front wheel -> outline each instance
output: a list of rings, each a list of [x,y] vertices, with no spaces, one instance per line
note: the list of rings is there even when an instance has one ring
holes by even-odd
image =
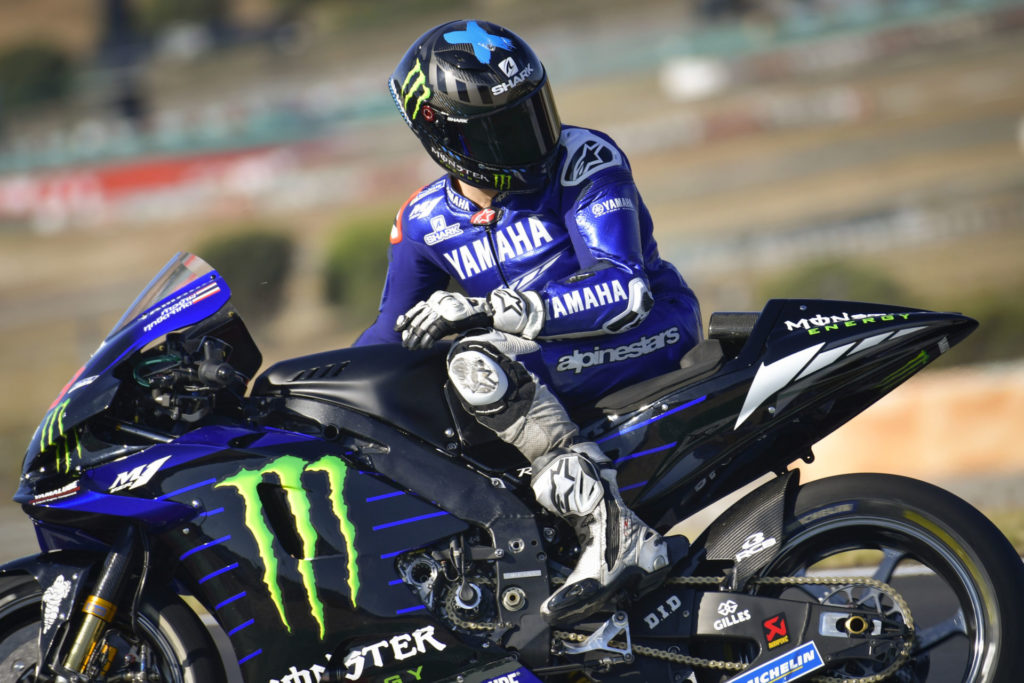
[[[916,638],[910,658],[891,679],[907,683],[1007,683],[1020,680],[1019,648],[1024,639],[1024,564],[1005,537],[980,512],[951,493],[917,480],[888,475],[857,474],[833,477],[809,483],[798,490],[794,508],[787,521],[779,554],[761,571],[761,576],[849,576],[848,565],[859,566],[859,573],[890,585],[907,601],[914,623]],[[824,603],[869,606],[886,616],[895,610],[884,593],[852,583],[848,586],[810,585],[783,590],[783,595]],[[888,663],[884,659],[849,662],[826,675],[854,680],[879,674]]]
[[[119,654],[105,678],[112,680],[145,680],[166,683],[206,683],[224,680],[223,668],[219,664],[215,648],[202,625],[191,611],[179,601],[145,602],[138,616],[139,632],[135,638],[119,632],[115,624],[109,631],[110,640],[118,645]],[[39,662],[37,640],[42,621],[40,605],[42,594],[39,586],[31,577],[0,577],[0,683],[33,683]]]

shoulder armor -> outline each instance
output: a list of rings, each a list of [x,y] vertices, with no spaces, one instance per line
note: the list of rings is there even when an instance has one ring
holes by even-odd
[[[446,184],[443,179],[419,191],[400,212],[397,223],[400,234],[399,239],[405,237],[415,242],[421,242],[431,246],[438,243],[462,235],[462,230],[457,220],[449,223],[453,218],[445,201]]]
[[[604,138],[587,129],[565,127],[559,143],[567,150],[560,171],[560,181],[563,186],[577,186],[598,172],[608,168],[625,166],[625,161],[622,154],[615,145]]]
[[[422,189],[409,203],[407,209],[407,215],[409,220],[417,220],[427,218],[433,213],[439,202],[443,200],[444,196],[443,192],[438,191],[443,187],[443,180],[434,183]]]

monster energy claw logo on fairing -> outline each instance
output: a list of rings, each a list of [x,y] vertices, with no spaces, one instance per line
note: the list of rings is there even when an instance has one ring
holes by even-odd
[[[264,568],[263,580],[286,628],[290,632],[291,628],[286,615],[278,577],[278,558],[274,550],[274,535],[267,522],[257,490],[267,476],[276,477],[295,521],[297,534],[301,545],[301,559],[297,559],[297,569],[302,578],[313,618],[318,622],[321,640],[325,634],[324,609],[319,597],[312,563],[318,538],[317,533],[311,522],[311,503],[301,480],[303,473],[320,472],[327,474],[332,508],[346,545],[348,580],[351,600],[355,606],[359,585],[354,525],[349,521],[344,495],[344,487],[348,470],[346,463],[338,457],[329,455],[311,463],[297,457],[285,455],[275,459],[263,468],[243,470],[219,483],[216,487],[234,487],[243,499],[245,506],[244,522],[255,539]]]
[[[73,452],[80,460],[82,455],[82,445],[75,431],[71,431],[65,434],[64,420],[70,400],[65,400],[50,411],[40,426],[40,452],[44,451],[53,446],[55,450],[56,468],[58,472],[71,472],[71,456]]]
[[[420,111],[422,106],[430,97],[432,93],[426,82],[426,78],[419,60],[417,60],[414,67],[406,76],[401,88],[401,94],[403,109],[409,113],[409,103],[415,96],[414,107],[409,114],[410,120],[415,120]]]
[[[923,350],[898,369],[887,376],[875,387],[884,391],[888,391],[894,388],[898,384],[904,381],[927,364],[932,360],[927,352]]]

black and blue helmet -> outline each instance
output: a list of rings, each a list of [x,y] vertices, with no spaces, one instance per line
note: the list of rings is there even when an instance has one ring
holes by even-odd
[[[523,40],[503,27],[483,21],[457,21],[440,25],[424,33],[407,51],[389,80],[389,88],[401,114],[433,159],[455,177],[474,186],[512,192],[536,191],[547,182],[557,154],[561,125],[543,64]]]

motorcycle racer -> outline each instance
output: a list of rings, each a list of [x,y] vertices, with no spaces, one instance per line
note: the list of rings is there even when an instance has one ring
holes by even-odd
[[[377,320],[357,340],[356,345],[402,342],[409,349],[426,348],[449,334],[460,334],[447,357],[448,377],[467,412],[523,453],[532,465],[532,487],[539,504],[572,524],[580,540],[581,556],[564,585],[546,600],[540,611],[551,624],[593,613],[633,577],[666,567],[669,558],[664,540],[625,506],[617,488],[615,467],[594,443],[578,442],[578,429],[566,411],[624,386],[676,369],[683,354],[701,339],[698,300],[674,267],[659,257],[650,214],[635,185],[627,157],[609,137],[597,131],[561,124],[544,66],[524,40],[505,28],[484,21],[455,21],[432,28],[409,47],[388,82],[400,114],[446,175],[413,193],[398,212],[390,237],[389,265]],[[445,291],[451,279],[467,294]]]

